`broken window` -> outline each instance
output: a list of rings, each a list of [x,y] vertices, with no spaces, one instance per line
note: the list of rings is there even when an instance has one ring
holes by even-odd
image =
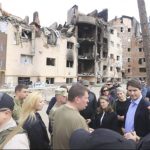
[[[83,58],[84,59],[93,59],[94,57],[94,52],[93,48],[94,50],[93,46],[94,48],[94,43],[87,41],[83,41],[85,42],[80,43],[80,48],[78,50],[79,57]]]
[[[54,78],[46,78],[46,83],[49,84],[54,84]]]
[[[20,60],[21,64],[32,64],[33,62],[33,56],[27,55],[22,55],[21,53],[21,57]]]
[[[114,70],[113,69],[113,67],[110,67],[110,71]]]
[[[142,58],[139,58],[139,59],[138,63],[141,64],[142,64]]]
[[[87,38],[94,39],[95,35],[95,26],[93,25],[88,24],[84,23],[80,23],[78,26],[78,38]]]
[[[95,69],[94,65],[95,67],[94,63],[94,60],[90,60],[86,59],[88,60],[79,59],[78,66],[78,73],[82,75],[94,75],[94,67]]]
[[[18,84],[21,84],[30,85],[31,81],[30,82],[30,77],[18,77]]]
[[[131,50],[131,48],[128,48],[128,52],[132,51]]]
[[[73,67],[73,61],[71,61],[67,60],[66,65],[66,67]]]
[[[120,67],[116,67],[117,72],[120,72],[121,71]]]
[[[128,73],[132,72],[131,71],[131,69],[128,69]]]
[[[74,43],[70,42],[67,41],[67,49],[73,49],[74,45]]]
[[[139,72],[146,72],[146,68],[139,68]]]
[[[110,29],[110,33],[113,34],[114,34],[114,30],[112,29]]]
[[[117,60],[120,60],[120,56],[117,56]]]
[[[32,32],[28,30],[22,29],[21,36],[21,38],[30,39],[32,38]]]
[[[128,28],[128,32],[131,32],[131,28]]]
[[[105,38],[103,38],[103,41],[106,45],[108,40]]]
[[[53,66],[55,66],[55,58],[47,58],[46,61],[46,65]]]
[[[142,48],[139,48],[139,52],[142,52]]]
[[[132,59],[128,58],[128,62],[130,62],[130,60]]]
[[[71,49],[67,49],[66,60],[69,61],[73,62],[74,58],[73,50]]]
[[[73,82],[73,78],[66,78],[66,83],[69,84]]]
[[[122,26],[120,29],[120,32],[123,32],[124,30]]]
[[[103,51],[103,58],[107,58],[108,54],[108,53]]]
[[[107,66],[105,64],[103,67],[103,70],[106,70],[107,68]]]

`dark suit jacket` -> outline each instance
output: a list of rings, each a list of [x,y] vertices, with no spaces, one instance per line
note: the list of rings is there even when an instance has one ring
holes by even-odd
[[[150,105],[149,102],[148,102],[143,99],[142,99],[139,104],[136,111],[134,121],[134,128],[138,136],[142,137],[148,134],[149,132],[150,134],[150,120],[149,111],[147,107]]]
[[[146,101],[142,98],[139,104],[135,113],[134,122],[134,130],[135,130],[137,135],[141,137],[143,137],[149,133],[150,133],[150,113],[147,107],[150,105],[150,103],[147,101]]]
[[[98,114],[95,119],[95,124],[96,128],[105,128],[110,129],[116,131],[118,131],[118,123],[117,114],[114,112],[106,112],[103,118],[101,126],[100,124],[100,120],[102,116],[102,113]]]
[[[137,150],[149,150],[150,148],[150,134],[147,135],[140,140],[137,145]]]
[[[36,119],[37,120],[31,120],[31,118],[28,118],[25,123],[23,127],[27,132],[30,143],[30,149],[50,149],[50,143],[47,132],[46,127],[43,121],[42,120],[41,115],[40,117],[39,113],[35,113]]]
[[[91,119],[91,124],[90,122],[89,127],[94,128],[93,120],[94,120],[96,114],[97,106],[97,100],[95,94],[93,92],[90,91],[88,92],[89,96],[88,100],[89,99],[88,105],[84,110],[80,111],[80,114],[86,119]]]

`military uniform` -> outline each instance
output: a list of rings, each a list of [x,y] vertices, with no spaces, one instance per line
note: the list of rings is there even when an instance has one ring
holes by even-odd
[[[22,107],[23,102],[17,99],[14,99],[15,107],[14,105],[13,115],[12,115],[15,121],[18,121],[20,116],[20,114]]]

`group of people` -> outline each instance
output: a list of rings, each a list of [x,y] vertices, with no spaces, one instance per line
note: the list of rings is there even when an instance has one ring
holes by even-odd
[[[150,133],[150,104],[142,94],[142,85],[140,81],[136,79],[132,79],[127,82],[126,89],[118,85],[114,85],[109,81],[101,87],[99,98],[97,99],[95,94],[90,90],[90,83],[86,80],[81,81],[74,84],[68,89],[66,85],[63,85],[55,89],[55,96],[50,101],[46,112],[49,118],[49,133],[47,133],[46,127],[38,111],[42,110],[44,103],[43,97],[40,93],[36,92],[29,93],[27,87],[24,85],[20,85],[16,86],[14,99],[5,93],[0,93],[0,148],[5,149],[14,149],[17,144],[17,149],[90,149],[150,149],[150,139],[149,141]],[[50,134],[51,140],[48,139]]]
[[[43,108],[44,104],[44,100],[42,94],[35,92],[29,93],[28,88],[26,85],[17,85],[15,89],[15,97],[13,98],[7,94],[5,93],[0,93],[0,149],[50,149],[50,142],[46,128],[46,127],[39,113],[37,112],[39,111]]]

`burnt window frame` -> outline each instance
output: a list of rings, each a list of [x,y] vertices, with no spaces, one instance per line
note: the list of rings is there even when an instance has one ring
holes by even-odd
[[[54,58],[47,57],[46,60],[46,66],[55,66],[56,64],[56,59]]]

